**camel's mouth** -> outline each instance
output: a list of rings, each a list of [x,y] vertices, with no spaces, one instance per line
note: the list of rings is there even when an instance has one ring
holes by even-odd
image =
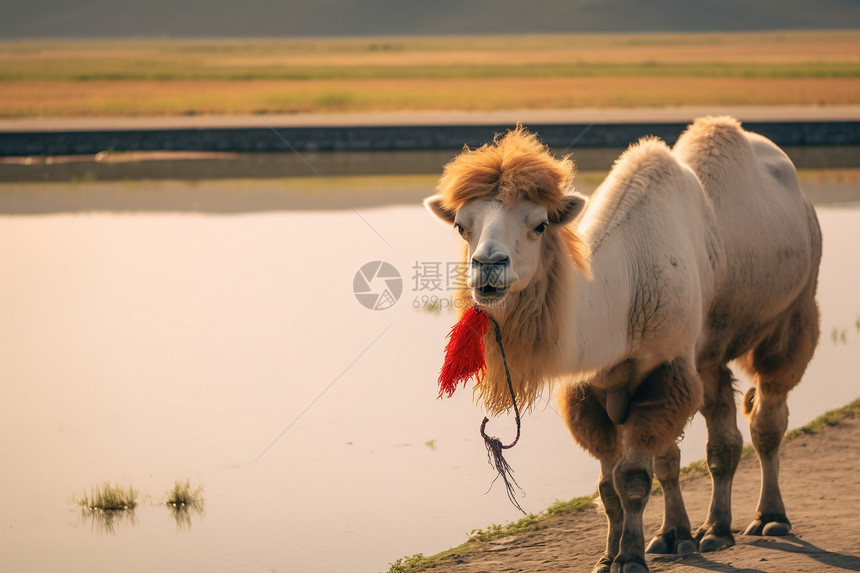
[[[486,303],[500,300],[506,295],[509,289],[509,286],[498,287],[488,284],[475,288],[475,297],[479,303]]]

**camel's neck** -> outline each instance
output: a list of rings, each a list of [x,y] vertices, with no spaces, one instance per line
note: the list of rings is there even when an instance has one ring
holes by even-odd
[[[625,248],[611,243],[603,243],[600,248],[592,254],[590,280],[570,264],[564,274],[566,281],[562,289],[567,295],[558,310],[561,314],[559,336],[560,359],[558,365],[560,375],[580,376],[615,365],[629,353],[629,314],[631,306],[630,269]]]
[[[538,274],[539,278],[521,292],[508,294],[504,308],[488,308],[489,313],[500,323],[505,354],[510,367],[512,383],[523,408],[532,405],[546,383],[557,378],[583,375],[610,366],[619,361],[627,350],[629,294],[625,289],[630,282],[626,274],[629,265],[608,245],[602,245],[600,251],[592,256],[592,279],[588,278],[574,262],[562,237],[555,236],[552,243],[547,245]],[[493,412],[505,411],[511,405],[500,352],[493,336],[489,335],[485,339],[488,372],[478,389],[488,409]]]
[[[626,249],[609,240],[591,255],[591,277],[585,276],[563,249],[556,249],[540,273],[541,278],[524,291],[504,315],[504,322],[528,335],[518,337],[522,343],[533,343],[532,354],[541,355],[547,369],[546,376],[577,376],[612,366],[628,352],[630,295],[629,265],[626,260]]]

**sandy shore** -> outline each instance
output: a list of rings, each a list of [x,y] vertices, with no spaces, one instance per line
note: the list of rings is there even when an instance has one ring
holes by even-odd
[[[734,529],[737,543],[734,547],[718,552],[685,556],[648,556],[651,573],[665,572],[678,573],[700,571],[785,573],[835,571],[860,571],[860,535],[857,527],[860,508],[860,447],[860,419],[848,419],[818,434],[798,437],[784,446],[781,458],[781,485],[789,516],[793,525],[792,534],[786,537],[747,537],[739,534],[752,519],[759,491],[759,467],[755,458],[742,461],[735,478],[733,493]],[[543,529],[482,543],[471,543],[463,551],[449,556],[431,570],[437,573],[464,573],[590,571],[603,551],[606,531],[605,518],[597,507],[578,513],[551,518]],[[694,525],[702,522],[706,514],[710,495],[710,479],[704,476],[691,476],[682,479],[682,490],[690,518]],[[645,521],[646,541],[658,530],[662,516],[662,497],[654,496],[646,509]]]

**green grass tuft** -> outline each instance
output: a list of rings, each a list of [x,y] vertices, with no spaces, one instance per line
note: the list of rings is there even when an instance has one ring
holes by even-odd
[[[391,564],[388,573],[414,573],[434,567],[441,562],[469,552],[472,545],[526,532],[538,530],[547,526],[547,522],[550,518],[570,513],[583,511],[593,506],[598,495],[595,491],[593,495],[574,498],[568,501],[557,501],[538,514],[531,514],[515,522],[503,525],[497,524],[492,524],[486,528],[476,529],[471,532],[467,541],[460,546],[429,556],[425,556],[421,553],[401,558]]]
[[[681,475],[708,475],[709,471],[708,466],[706,460],[697,460],[680,469]]]
[[[92,488],[89,495],[85,493],[79,498],[72,498],[73,502],[80,506],[84,521],[91,520],[93,530],[108,534],[115,534],[117,526],[124,524],[136,525],[135,511],[138,493],[130,485],[126,490],[117,485],[106,483],[100,487]]]
[[[404,573],[412,571],[419,571],[421,568],[429,563],[421,552],[410,557],[406,556],[398,559],[395,562],[391,563],[388,573]]]
[[[583,511],[592,506],[598,495],[595,491],[593,495],[574,498],[568,501],[557,501],[542,512],[536,514],[532,513],[515,522],[503,525],[497,524],[492,524],[486,528],[476,529],[470,533],[469,539],[473,541],[480,541],[484,542],[543,528],[549,518],[570,513]]]
[[[74,500],[84,511],[117,511],[132,510],[136,507],[138,493],[130,486],[126,490],[117,485],[112,486],[108,483],[104,483],[100,488],[92,488],[88,496],[85,492],[81,498],[74,498]]]
[[[175,521],[178,530],[186,529],[190,529],[192,524],[192,515],[196,514],[200,516],[204,516],[204,506],[203,487],[202,485],[192,490],[190,480],[186,479],[184,483],[180,480],[176,480],[173,488],[167,492],[164,503],[170,511],[171,515]]]
[[[174,486],[166,495],[164,504],[173,508],[186,508],[198,510],[202,510],[204,505],[203,489],[202,485],[193,490],[191,488],[190,480],[185,480],[184,484],[180,480],[176,480]]]
[[[750,459],[756,456],[755,448],[751,445],[747,443],[742,450],[740,459],[743,460]]]
[[[860,414],[860,397],[850,403],[840,408],[828,411],[821,415],[802,427],[789,431],[785,437],[785,441],[787,442],[803,435],[813,435],[819,433],[828,427],[833,427],[839,425],[843,420],[857,418]]]
[[[598,494],[595,492],[594,494],[587,496],[577,497],[567,501],[558,501],[551,505],[544,511],[548,516],[561,515],[574,512],[580,512],[592,507]]]

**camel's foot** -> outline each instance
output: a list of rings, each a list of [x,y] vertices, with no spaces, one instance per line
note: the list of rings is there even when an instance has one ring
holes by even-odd
[[[783,514],[763,514],[759,513],[751,524],[744,530],[744,535],[785,536],[791,531],[791,525],[787,517]]]
[[[644,559],[638,556],[632,556],[625,558],[618,556],[612,563],[610,571],[612,573],[648,573],[648,568]]]
[[[610,573],[611,566],[612,562],[612,558],[604,555],[598,562],[593,569],[591,573]]]
[[[697,544],[690,534],[682,534],[678,535],[674,530],[669,532],[657,534],[651,541],[646,549],[646,553],[661,554],[669,554],[684,555],[694,553],[697,549]]]
[[[731,532],[727,527],[710,526],[704,525],[696,532],[696,538],[698,541],[698,550],[703,553],[716,551],[728,548],[735,545],[734,537]]]

